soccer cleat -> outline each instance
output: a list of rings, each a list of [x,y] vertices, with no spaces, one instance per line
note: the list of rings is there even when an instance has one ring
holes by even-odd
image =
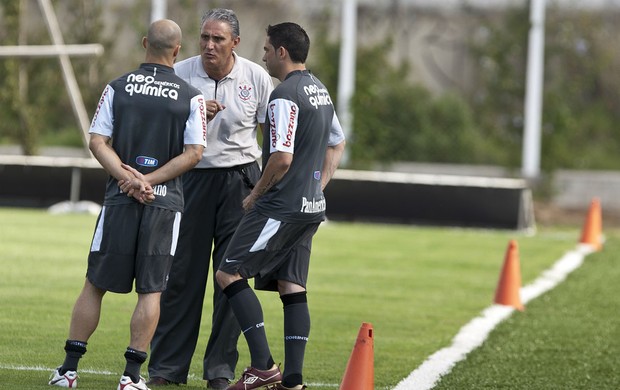
[[[131,377],[123,375],[120,380],[117,390],[150,390],[147,386],[144,378],[142,377],[141,376],[138,383],[134,383]]]
[[[59,372],[61,366],[56,368],[50,376],[49,385],[67,388],[77,388],[77,380],[78,376],[76,371],[68,371],[62,375]]]
[[[278,366],[274,364],[272,368],[268,370],[259,370],[252,367],[249,367],[245,369],[238,382],[228,387],[228,390],[249,390],[262,388],[272,390],[276,390],[282,379],[282,375]]]

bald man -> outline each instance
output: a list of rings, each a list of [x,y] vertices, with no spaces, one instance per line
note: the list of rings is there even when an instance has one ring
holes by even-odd
[[[181,29],[172,20],[160,20],[152,23],[141,43],[146,50],[145,61],[139,68],[109,83],[104,90],[91,123],[89,148],[109,175],[102,209],[97,221],[91,245],[84,287],[74,306],[68,336],[65,345],[66,356],[63,364],[52,373],[48,384],[68,388],[77,388],[77,370],[79,359],[85,354],[87,342],[97,327],[101,311],[102,299],[106,292],[127,293],[132,292],[134,281],[138,300],[130,322],[130,343],[124,354],[126,365],[118,386],[119,390],[148,390],[140,370],[159,318],[160,296],[167,286],[168,277],[176,247],[179,226],[184,204],[183,190],[180,175],[193,167],[199,162],[206,143],[206,109],[202,93],[176,76],[172,67],[180,49]]]

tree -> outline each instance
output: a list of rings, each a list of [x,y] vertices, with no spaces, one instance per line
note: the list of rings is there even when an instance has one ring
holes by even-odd
[[[557,6],[548,9],[545,30],[545,59],[542,124],[541,165],[544,171],[551,172],[557,169],[617,169],[620,165],[620,140],[617,136],[616,124],[620,118],[620,74],[611,70],[620,67],[620,55],[612,43],[618,32],[619,13],[610,10],[601,12],[579,10],[575,11]],[[523,106],[527,49],[529,9],[525,6],[509,9],[499,15],[488,16],[480,22],[479,35],[485,38],[470,42],[471,52],[480,70],[477,76],[476,89],[467,95],[484,134],[499,145],[507,145],[505,163],[511,166],[519,166],[523,127]]]
[[[35,108],[35,101],[31,97],[29,87],[32,83],[28,77],[27,62],[17,57],[0,61],[0,73],[6,76],[0,82],[0,117],[4,120],[0,120],[0,134],[9,139],[16,140],[21,146],[25,154],[35,154],[37,150],[38,131],[41,115]],[[1,31],[2,41],[14,45],[23,40],[24,29],[20,29],[20,9],[27,4],[22,1],[9,1],[3,0],[2,5],[4,24],[5,28]]]
[[[356,87],[352,102],[354,120],[353,133],[347,143],[350,152],[351,166],[364,168],[380,163],[399,161],[438,162],[449,162],[454,163],[484,161],[494,150],[476,131],[471,110],[460,96],[448,93],[435,97],[425,87],[409,82],[409,64],[404,62],[397,66],[390,63],[388,57],[392,44],[389,39],[383,43],[367,47],[359,47],[357,52]],[[317,36],[314,70],[327,86],[333,96],[337,96],[338,60],[339,45],[327,40],[327,26]]]
[[[0,58],[0,72],[7,77],[0,78],[0,141],[19,144],[26,155],[37,154],[39,148],[44,141],[48,144],[60,144],[72,146],[82,146],[81,130],[73,115],[67,115],[73,111],[60,73],[60,66],[57,58],[18,58]],[[2,20],[0,34],[2,42],[8,45],[27,44],[50,44],[51,41],[41,15],[38,23],[28,23],[35,19],[31,15],[40,15],[39,9],[29,5],[29,1],[1,0],[0,5],[0,16]],[[64,30],[71,32],[64,31],[65,43],[82,43],[103,42],[109,44],[101,35],[102,28],[101,15],[102,3],[80,0],[60,3]],[[97,58],[72,59],[76,76],[87,108],[94,108],[103,86],[100,77],[102,65]]]

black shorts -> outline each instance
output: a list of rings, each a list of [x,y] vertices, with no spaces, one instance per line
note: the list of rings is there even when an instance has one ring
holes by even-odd
[[[135,279],[135,290],[139,293],[161,292],[165,290],[177,243],[181,213],[170,210],[147,206],[137,203],[104,206],[98,218],[88,259],[87,279],[95,286],[103,290],[120,293],[130,293]]]
[[[277,280],[285,280],[306,287],[308,275],[312,238],[316,232],[320,223],[299,224],[282,222],[265,216],[252,209],[244,215],[227,249],[219,269],[229,274],[239,274],[246,279],[255,278],[255,289],[277,291]]]

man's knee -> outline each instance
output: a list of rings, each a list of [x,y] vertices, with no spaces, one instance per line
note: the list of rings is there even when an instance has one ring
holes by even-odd
[[[280,296],[290,294],[304,292],[307,290],[304,287],[289,281],[283,280],[278,280],[278,291],[280,295]]]
[[[227,287],[232,283],[243,278],[238,274],[229,274],[220,270],[219,269],[216,273],[216,280],[221,289],[223,290]]]

